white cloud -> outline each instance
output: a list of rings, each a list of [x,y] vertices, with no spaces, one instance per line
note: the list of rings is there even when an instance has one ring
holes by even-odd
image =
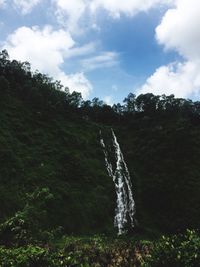
[[[156,32],[156,36],[159,43],[164,45],[166,49],[175,49],[180,54],[184,57],[188,59],[196,59],[196,56],[200,56],[200,45],[199,47],[200,39],[200,19],[199,21],[200,13],[200,1],[196,0],[177,0],[177,4],[176,8],[168,10],[162,20],[161,24],[157,27]]]
[[[11,58],[23,61],[29,61],[31,64],[34,70],[38,69],[39,71],[44,72],[56,79],[61,80],[63,85],[69,87],[70,90],[76,90],[82,93],[83,97],[87,97],[91,90],[92,90],[92,86],[83,73],[76,73],[72,75],[66,75],[61,69],[65,59],[69,53],[70,56],[70,50],[74,47],[75,43],[70,34],[63,30],[54,31],[51,26],[46,26],[42,29],[35,27],[30,28],[28,27],[22,27],[17,29],[13,34],[9,35],[5,43],[3,48],[7,49]],[[75,53],[72,49],[73,53],[71,54],[75,55]],[[80,50],[76,52],[80,54]]]
[[[61,24],[66,25],[67,29],[76,34],[82,32],[83,28],[91,28],[98,31],[100,30],[99,26],[96,24],[95,20],[99,10],[104,10],[107,14],[113,18],[119,18],[123,14],[129,16],[133,16],[142,11],[147,11],[152,8],[164,5],[174,4],[174,0],[126,0],[122,1],[116,0],[75,0],[71,1],[63,0],[51,0],[55,4],[56,10],[56,15],[58,20]]]
[[[157,69],[153,75],[149,77],[144,85],[137,92],[137,94],[152,92],[157,95],[165,94],[167,95],[174,94],[178,97],[183,97],[187,98],[189,96],[196,95],[197,97],[199,91],[200,85],[200,75],[199,71],[200,67],[200,63],[196,65],[194,62],[186,61],[188,62],[181,63],[175,62],[177,63],[170,64],[166,66],[163,66]]]
[[[96,50],[96,44],[93,42],[86,44],[80,47],[74,47],[72,48],[66,53],[65,58],[69,58],[81,56],[85,56],[89,54],[94,53]]]
[[[102,52],[100,55],[85,59],[81,61],[81,64],[84,70],[86,71],[90,71],[101,68],[107,68],[115,66],[118,64],[118,54],[115,52]]]
[[[113,101],[112,96],[105,96],[103,100],[106,104],[112,106],[113,105]]]
[[[0,8],[3,8],[5,6],[6,0],[0,0]]]
[[[23,15],[29,14],[33,9],[36,6],[43,1],[41,0],[0,0],[0,8],[4,7],[8,8],[13,7],[16,9]]]
[[[115,18],[119,18],[121,14],[124,14],[129,16],[133,16],[138,13],[142,11],[148,11],[149,9],[159,5],[163,5],[173,3],[173,1],[171,0],[132,0],[126,1],[106,0],[94,0],[92,1],[91,2],[90,7],[93,12],[96,12],[97,9],[102,8],[109,12],[110,15]]]
[[[13,3],[16,8],[20,10],[23,15],[30,13],[35,6],[41,2],[41,0],[30,0],[32,1],[28,0],[13,0]]]
[[[138,91],[138,93],[147,92],[152,92],[156,94],[167,93],[173,93],[177,96],[182,97],[190,97],[200,94],[200,45],[199,47],[200,39],[200,2],[197,0],[175,0],[176,4],[175,8],[169,9],[165,14],[160,24],[156,29],[156,37],[159,43],[163,45],[166,50],[176,50],[183,58],[183,62],[172,64],[158,68],[153,75],[148,78],[146,82]]]
[[[38,69],[43,72],[47,72],[51,75],[58,73],[60,65],[64,62],[63,54],[66,52],[75,44],[69,33],[62,30],[54,31],[50,26],[46,26],[42,29],[35,27],[30,28],[28,27],[23,27],[19,28],[12,34],[8,36],[5,46],[8,50],[11,57],[20,60],[27,60],[31,62],[33,69]]]
[[[68,30],[69,30],[72,32],[76,33],[77,31],[80,32],[80,30],[78,26],[78,23],[81,18],[85,12],[85,11],[87,7],[87,1],[83,0],[72,0],[74,1],[68,0],[69,1],[63,0],[52,0],[53,2],[56,6],[56,14],[58,21],[62,24],[66,24]]]
[[[66,85],[70,89],[71,93],[73,91],[81,92],[84,99],[88,98],[88,97],[92,90],[92,85],[89,80],[85,77],[84,73],[76,73],[68,75],[67,75],[63,72],[61,72],[58,77],[58,79],[62,81],[62,83]]]

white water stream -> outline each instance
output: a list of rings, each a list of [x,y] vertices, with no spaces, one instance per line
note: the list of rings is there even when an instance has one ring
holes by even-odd
[[[103,148],[105,159],[106,166],[109,176],[112,178],[115,185],[116,195],[117,195],[115,215],[114,224],[118,229],[118,234],[120,235],[126,232],[126,229],[128,222],[132,228],[135,226],[135,217],[134,219],[135,211],[135,203],[133,198],[132,189],[132,185],[129,172],[122,153],[114,131],[111,129],[113,141],[113,146],[115,154],[116,164],[116,169],[114,170],[111,162],[109,162],[108,153],[106,149],[106,146],[100,132],[100,142]]]

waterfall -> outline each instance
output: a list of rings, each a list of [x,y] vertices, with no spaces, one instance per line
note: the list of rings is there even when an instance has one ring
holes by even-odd
[[[118,234],[120,235],[126,232],[126,227],[128,223],[133,227],[135,226],[135,203],[133,198],[132,189],[132,185],[128,168],[124,160],[124,158],[118,142],[115,134],[112,128],[111,130],[113,142],[113,146],[115,155],[116,162],[116,166],[115,171],[112,164],[109,160],[108,153],[106,149],[106,146],[100,132],[100,142],[104,152],[105,160],[106,167],[109,175],[113,180],[115,187],[117,199],[116,202],[116,206],[114,224],[118,229]]]

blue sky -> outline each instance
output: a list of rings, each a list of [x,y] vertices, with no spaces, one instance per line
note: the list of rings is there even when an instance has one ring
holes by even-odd
[[[137,94],[149,92],[156,94],[174,94],[178,97],[198,99],[200,91],[200,55],[199,51],[200,31],[199,19],[200,13],[200,4],[198,0],[127,0],[123,1],[117,0],[72,0],[0,0],[0,43],[1,49],[7,49],[11,58],[31,63],[33,70],[38,70],[59,80],[72,91],[75,90],[80,91],[85,99],[97,97],[110,104],[120,102],[131,92]]]

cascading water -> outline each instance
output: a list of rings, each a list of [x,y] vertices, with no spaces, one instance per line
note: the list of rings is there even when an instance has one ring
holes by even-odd
[[[133,198],[132,189],[132,185],[129,172],[122,153],[118,142],[113,129],[111,129],[113,140],[113,145],[115,153],[116,163],[116,169],[114,170],[111,162],[109,162],[108,155],[105,144],[100,131],[100,142],[103,148],[105,159],[106,167],[109,175],[113,180],[115,187],[117,198],[117,205],[115,213],[114,225],[118,228],[118,234],[120,235],[126,232],[126,227],[129,221],[131,227],[135,227],[135,203]]]

